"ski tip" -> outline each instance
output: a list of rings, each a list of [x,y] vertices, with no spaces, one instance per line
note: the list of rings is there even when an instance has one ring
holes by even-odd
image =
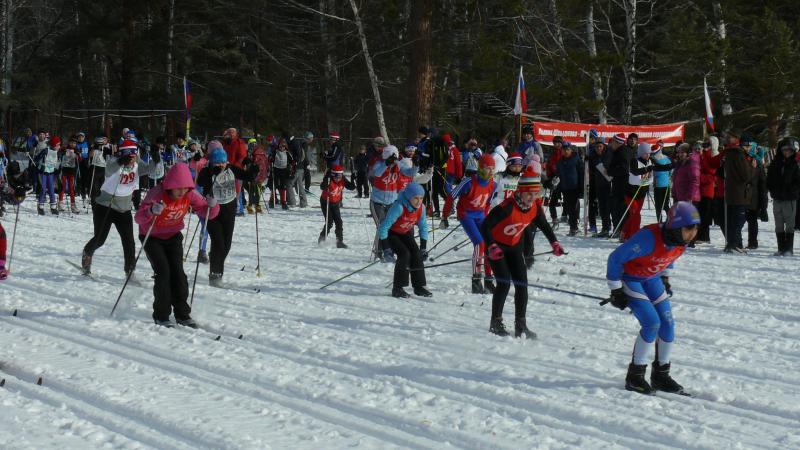
[[[461,302],[463,303],[459,306],[462,307],[463,307],[465,303],[466,302]]]
[[[221,339],[221,335],[217,335],[216,338],[213,339],[216,341],[220,341]]]
[[[41,386],[43,382],[42,376],[41,378],[40,376],[37,380],[36,384],[39,386]]]
[[[18,315],[18,310],[16,309],[14,309],[12,315],[13,317],[17,317]]]
[[[243,339],[243,335],[241,333],[238,337],[239,340],[242,340]]]

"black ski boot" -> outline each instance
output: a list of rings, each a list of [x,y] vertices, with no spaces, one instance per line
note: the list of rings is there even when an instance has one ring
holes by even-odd
[[[441,229],[446,229],[449,227],[449,223],[447,218],[442,218],[440,222],[439,227]]]
[[[532,256],[524,256],[524,259],[526,267],[529,270],[533,267],[535,262],[535,258]]]
[[[57,203],[51,203],[50,206],[50,211],[52,215],[59,215],[59,211]]]
[[[321,233],[318,238],[318,245],[322,245],[326,240],[326,237],[324,233]]]
[[[647,365],[637,365],[630,363],[626,377],[625,389],[643,394],[651,395],[655,392],[645,379],[645,376]]]
[[[207,264],[209,263],[209,260],[206,251],[202,250],[198,250],[198,260],[200,263]]]
[[[486,278],[484,281],[484,288],[485,292],[490,294],[494,294],[495,290],[495,286],[492,280],[493,279]]]
[[[399,298],[408,298],[411,296],[401,287],[393,287],[392,290],[392,297]]]
[[[209,286],[214,287],[220,288],[224,288],[223,279],[222,281],[223,275],[222,273],[215,273],[211,272],[213,273],[209,273]]]
[[[90,255],[84,252],[82,255],[81,264],[82,269],[84,275],[90,275],[91,273],[92,255]]]
[[[496,318],[492,318],[490,322],[490,326],[489,331],[494,334],[502,337],[509,336],[509,334],[504,325],[501,316]]]
[[[190,317],[188,317],[184,319],[177,319],[176,317],[176,323],[179,325],[195,329],[199,328],[198,327],[197,323]]]
[[[414,287],[414,291],[413,289],[414,295],[416,295],[422,297],[432,297],[432,293],[429,291],[423,286],[417,286],[419,287]]]
[[[515,319],[515,337],[518,338],[523,337],[526,339],[536,339],[537,337],[536,333],[528,329],[525,318],[520,319]]]
[[[795,233],[786,233],[785,238],[785,247],[784,249],[783,256],[793,256],[793,249],[794,237]]]
[[[775,256],[783,256],[783,252],[785,251],[786,245],[786,233],[782,232],[776,232],[776,238],[778,250],[772,255]]]
[[[670,375],[670,370],[671,364],[667,363],[659,366],[657,361],[653,361],[651,376],[650,378],[652,389],[672,393],[683,394],[683,387],[672,379]]]
[[[283,210],[289,210],[288,204],[284,202],[284,203],[281,204],[282,211]]]
[[[485,293],[484,288],[482,284],[482,278],[480,274],[473,274],[472,279],[472,293],[475,294],[483,294]]]
[[[346,249],[349,247],[341,240],[337,240],[336,247],[340,249]]]
[[[159,326],[162,326],[166,328],[174,328],[175,324],[168,319],[166,320],[162,320],[154,319],[154,323]]]
[[[45,215],[44,203],[38,203],[37,205],[37,209],[38,215],[42,215],[41,216]]]

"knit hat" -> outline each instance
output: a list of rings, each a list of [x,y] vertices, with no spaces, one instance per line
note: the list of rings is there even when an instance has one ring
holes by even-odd
[[[414,152],[416,152],[417,148],[416,144],[412,143],[407,143],[404,149],[404,153],[407,154],[413,151]]]
[[[589,137],[593,139],[597,139],[599,137],[599,133],[597,129],[593,128],[592,127],[589,131]]]
[[[624,133],[618,133],[613,136],[613,141],[619,144],[625,144],[626,140],[626,137]]]
[[[330,135],[330,139],[335,140],[341,139],[340,138],[339,132],[331,132]]]
[[[331,173],[334,174],[343,174],[344,172],[344,167],[340,165],[333,165],[331,168]]]
[[[654,154],[662,150],[662,146],[659,144],[657,143],[652,145],[650,150],[651,154]]]
[[[207,145],[207,150],[209,154],[215,150],[216,149],[222,149],[223,147],[221,143],[217,140],[211,140]]]
[[[558,142],[563,144],[563,137],[561,136],[554,136],[552,141],[554,145],[557,141]]]
[[[540,192],[542,187],[540,173],[535,171],[533,168],[529,167],[528,166],[520,178],[517,187],[517,192]]]
[[[382,159],[386,160],[394,154],[395,158],[399,158],[399,153],[398,148],[392,145],[388,145],[383,148],[382,155]]]
[[[61,144],[61,140],[60,137],[56,136],[54,136],[50,138],[49,143],[50,147],[53,148],[56,146]]]
[[[314,138],[314,134],[310,131],[306,131],[303,137],[306,139],[312,139]]]
[[[522,164],[523,162],[523,157],[518,153],[514,152],[509,155],[506,161],[506,166],[517,164]]]
[[[418,129],[418,133],[426,135],[430,134],[430,129],[427,127],[423,126]]]
[[[424,196],[424,191],[423,187],[419,184],[415,182],[410,182],[402,192],[403,195],[406,200],[410,200],[414,197],[420,197]]]
[[[442,134],[442,139],[448,146],[453,144],[452,138],[450,134],[444,134],[443,136]]]
[[[228,159],[227,158],[227,153],[221,148],[215,148],[210,154],[209,163],[212,165],[227,163]]]
[[[651,148],[650,144],[644,143],[640,143],[638,144],[637,153],[637,158],[641,158],[651,153]]]
[[[373,139],[373,144],[375,147],[382,148],[386,147],[386,143],[385,139],[381,136],[378,136]]]
[[[136,154],[137,150],[137,146],[136,143],[130,140],[126,139],[122,143],[118,148],[119,152],[119,156],[124,156]]]
[[[482,155],[479,161],[479,166],[480,168],[484,168],[488,167],[495,168],[495,161],[493,157],[489,154],[488,153],[483,155]]]

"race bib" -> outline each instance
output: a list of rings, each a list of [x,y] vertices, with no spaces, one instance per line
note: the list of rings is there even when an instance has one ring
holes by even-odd
[[[46,155],[44,164],[45,168],[45,172],[50,173],[54,172],[58,161],[58,156],[57,152],[53,151],[48,151]]]
[[[225,204],[230,202],[235,199],[237,195],[236,188],[236,181],[234,175],[230,169],[227,169],[215,177],[212,186],[213,197],[216,198],[220,204]]]

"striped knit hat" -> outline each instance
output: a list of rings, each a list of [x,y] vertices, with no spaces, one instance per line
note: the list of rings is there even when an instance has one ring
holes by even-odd
[[[534,171],[532,168],[528,167],[520,178],[518,183],[517,190],[519,192],[540,192],[542,188],[540,173]]]
[[[614,135],[612,139],[619,144],[625,144],[626,142],[626,137],[624,133],[618,133]]]
[[[506,161],[506,165],[523,164],[523,157],[518,153],[514,152],[509,155]]]
[[[342,165],[333,165],[331,169],[331,173],[334,174],[342,174],[344,173],[344,169]]]

